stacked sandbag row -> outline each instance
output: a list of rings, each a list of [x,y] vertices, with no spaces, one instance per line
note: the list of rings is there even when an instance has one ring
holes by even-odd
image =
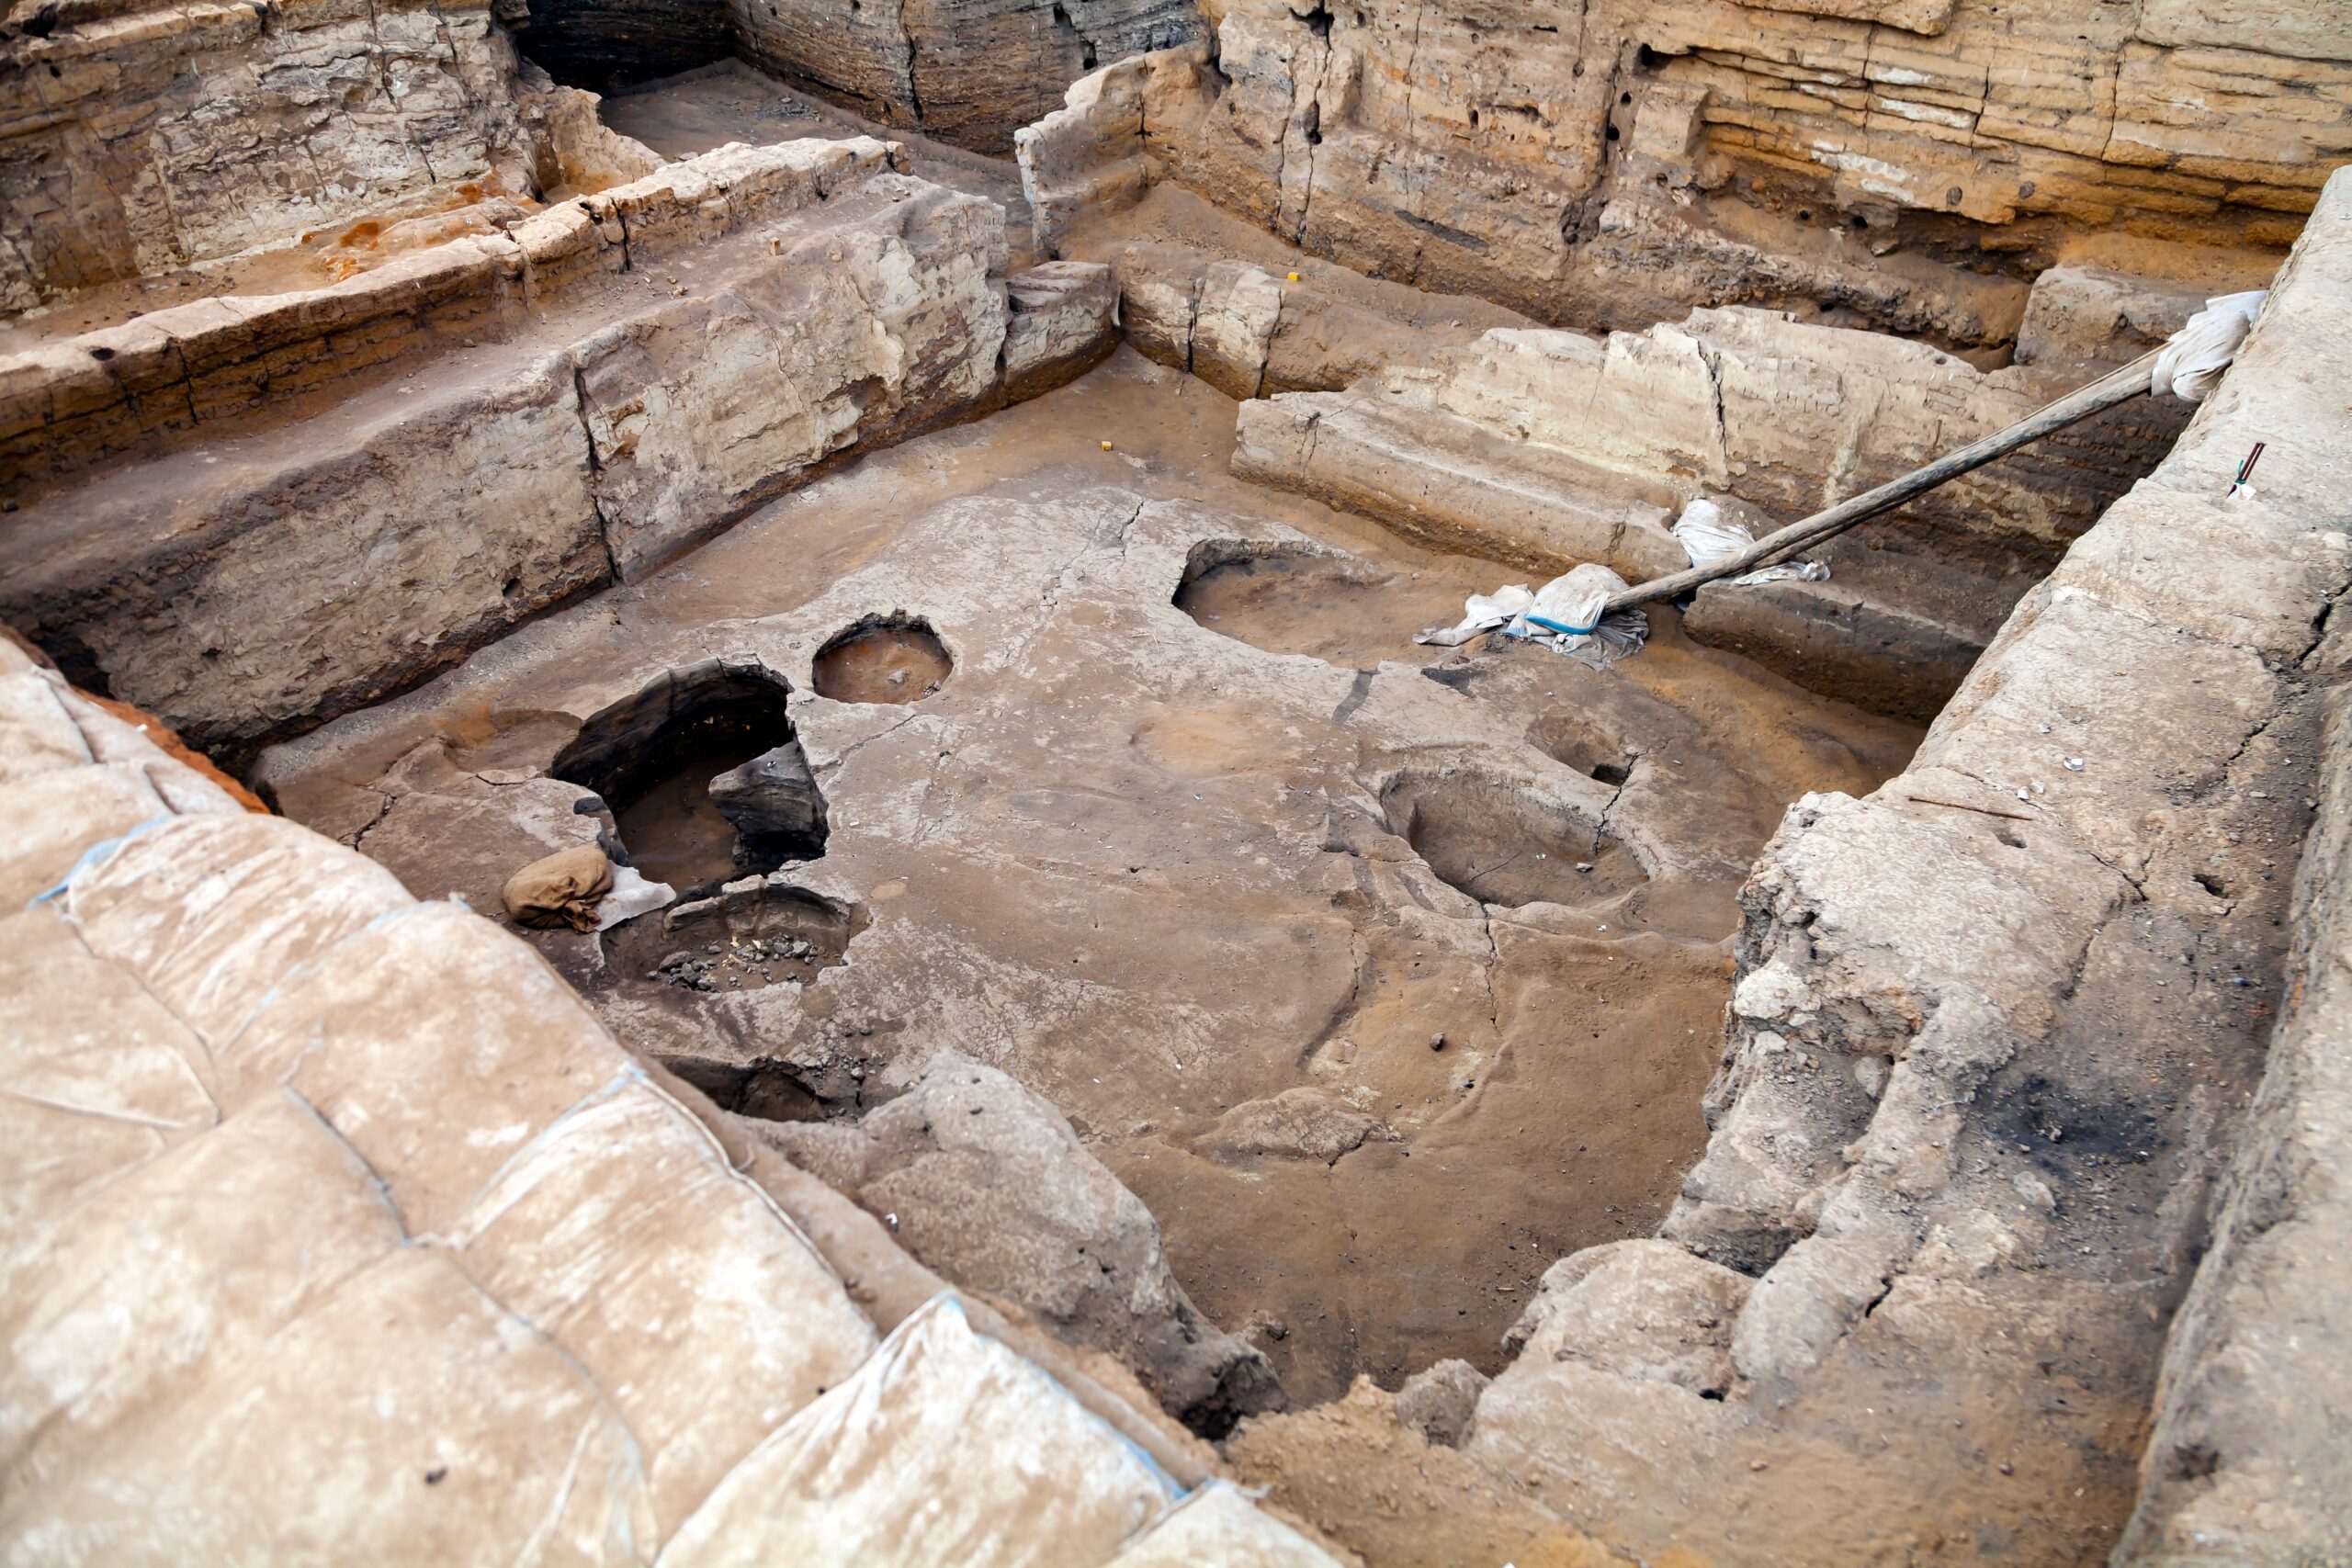
[[[1324,1562],[1317,1549],[1220,1487],[1193,1496],[1034,1364],[971,1329],[953,1298],[936,1299],[883,1341],[812,1244],[526,945],[455,903],[417,903],[387,871],[293,823],[261,815],[9,646],[0,652],[0,1562],[341,1562],[362,1541],[371,1558],[441,1562],[1139,1563],[1213,1558],[1231,1562]]]

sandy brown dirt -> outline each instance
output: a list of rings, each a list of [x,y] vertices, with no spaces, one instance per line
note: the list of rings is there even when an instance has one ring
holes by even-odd
[[[289,814],[358,844],[422,890],[471,892],[538,852],[511,778],[545,765],[578,721],[702,659],[755,660],[795,686],[791,713],[832,816],[825,857],[788,874],[868,921],[822,973],[711,997],[607,964],[592,938],[539,942],[627,1039],[672,1061],[800,1083],[838,1108],[869,1099],[944,1045],[1001,1068],[1053,1101],[1159,1218],[1178,1278],[1207,1314],[1265,1348],[1296,1404],[1336,1397],[1360,1371],[1390,1384],[1447,1355],[1491,1367],[1542,1269],[1578,1246],[1651,1232],[1704,1137],[1698,1096],[1715,1063],[1738,881],[1789,799],[1807,789],[1862,789],[1903,762],[1917,733],[1814,698],[1734,657],[1690,646],[1661,615],[1648,652],[1602,672],[1527,646],[1445,653],[1411,646],[1409,633],[1515,573],[1412,549],[1377,527],[1227,476],[1235,404],[1202,383],[1125,353],[1069,387],[989,420],[881,452],[783,500],[657,575],[528,626],[432,685],[277,750],[263,773]],[[1453,832],[1510,834],[1456,806],[1465,778],[1530,813],[1624,846],[1575,901],[1483,907],[1432,873],[1394,807],[1405,794]],[[921,617],[955,656],[949,679],[912,705],[835,703],[807,688],[816,650],[865,618]],[[1327,564],[1348,586],[1329,595],[1310,574],[1293,595],[1180,594],[1202,560],[1304,557]],[[1306,1131],[1270,1102],[1310,1090]]]
[[[1306,1412],[1258,1418],[1246,1424],[1223,1448],[1238,1480],[1268,1488],[1268,1502],[1311,1524],[1327,1538],[1383,1568],[1614,1568],[1627,1560],[1505,1487],[1454,1450],[1431,1445],[1398,1423],[1392,1396],[1363,1379],[1342,1398]],[[1688,1568],[1688,1559],[1654,1564],[1652,1568]]]

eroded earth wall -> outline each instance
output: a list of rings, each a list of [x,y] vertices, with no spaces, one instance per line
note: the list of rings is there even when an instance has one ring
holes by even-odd
[[[2186,1565],[2222,1562],[2331,1562],[2352,1554],[2352,1533],[2341,1512],[2352,1491],[2352,1362],[2337,1351],[2352,1335],[2352,638],[2331,616],[2329,636],[2310,660],[2324,686],[2316,818],[2299,866],[2288,918],[2294,941],[2262,1087],[2250,1109],[2218,1204],[2212,1246],[2172,1330],[2152,1435],[2142,1464],[2143,1495],[2119,1562]]]
[[[956,144],[995,154],[1009,150],[1013,131],[1058,107],[1067,85],[1103,64],[1194,40],[1204,29],[1190,0],[533,0],[520,46],[560,80],[603,91],[641,83],[735,53],[786,82],[817,92],[883,124],[922,131]]]
[[[1689,556],[1668,528],[1680,506],[1703,494],[1762,534],[1888,480],[2025,417],[2064,383],[2022,367],[1986,372],[1919,344],[1744,308],[1692,310],[1682,323],[1597,339],[1564,330],[1498,329],[1419,366],[1366,376],[1344,391],[1288,393],[1243,404],[1237,429],[1236,471],[1373,515],[1406,532],[1517,559],[1547,575],[1596,559],[1638,581],[1683,570]],[[2169,398],[2143,401],[1963,478],[1876,525],[1811,551],[1831,581],[1710,587],[1684,618],[1700,641],[1736,648],[1814,690],[1924,724],[1950,697],[2019,596],[2046,572],[2105,505],[2154,464],[2180,428],[2185,405]]]
[[[295,1],[267,5],[67,0],[19,10],[0,39],[0,309],[21,311],[62,292],[164,272],[287,241],[307,231],[443,193],[447,200],[532,192],[532,146],[516,103],[516,56],[482,0]]]
[[[1102,64],[1194,40],[1203,26],[1191,0],[919,0],[888,6],[854,0],[729,0],[741,54],[786,80],[806,84],[884,123],[911,128],[962,146],[1001,154],[1010,148],[1014,131],[1058,107],[1067,85]]]
[[[2327,1219],[2339,1204],[2340,1044],[2321,1046],[2341,984],[2332,876],[2342,802],[2320,789],[2342,663],[2323,633],[2351,577],[2344,379],[2352,295],[2352,173],[2333,180],[2251,339],[2169,458],[2110,509],[2017,610],[1905,772],[1863,799],[1813,795],[1796,804],[1749,881],[1724,1065],[1707,1102],[1713,1135],[1658,1239],[1576,1255],[1555,1266],[1518,1335],[1527,1349],[1480,1397],[1464,1450],[1565,1517],[1652,1556],[1671,1545],[1730,1556],[1799,1540],[1812,1561],[1874,1561],[1934,1540],[2029,1562],[2094,1561],[2123,1531],[2146,1479],[2132,1561],[2333,1561],[2344,1404],[2331,1373],[2301,1374],[2340,1322],[2344,1262]],[[2278,465],[2255,496],[2223,499],[2255,442]],[[2249,1133],[2222,1192],[2221,1244],[2199,1269],[2242,1123]],[[2195,1274],[2196,1300],[2167,1354],[2165,1331]],[[2141,1461],[2150,1404],[2160,1397],[2158,1440]],[[1834,1487],[1834,1517],[1803,1501]],[[2296,871],[2316,813],[2315,862]]]
[[[2006,341],[2023,306],[2023,276],[2089,231],[2148,242],[2275,247],[2290,241],[2331,166],[2352,151],[2352,29],[2333,0],[2153,0],[2136,6],[2082,0],[1789,0],[1775,6],[1631,0],[1505,7],[1374,0],[1296,10],[1278,0],[1239,0],[1212,9],[1216,37],[1200,49],[1120,65],[1024,139],[1040,221],[1144,176],[1179,181],[1321,255],[1434,288],[1484,294],[1552,321],[1634,328],[1690,304],[1808,302],[1962,344]]]
[[[1011,286],[1000,209],[895,171],[896,145],[858,139],[727,148],[595,197],[548,209],[508,235],[461,242],[311,294],[184,307],[6,361],[16,456],[0,607],[86,676],[164,714],[206,745],[232,747],[380,696],[555,602],[651,570],[843,450],[975,412],[1108,348],[1112,300],[1103,269],[1063,264]],[[696,286],[678,283],[669,255],[696,245]]]

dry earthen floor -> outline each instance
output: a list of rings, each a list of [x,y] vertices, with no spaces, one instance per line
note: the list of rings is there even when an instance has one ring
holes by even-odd
[[[416,893],[493,907],[501,881],[544,848],[573,787],[535,778],[587,716],[705,659],[751,660],[790,683],[792,718],[829,797],[831,839],[803,881],[866,922],[838,965],[748,990],[698,996],[606,964],[595,938],[537,933],[544,950],[639,1050],[805,1086],[848,1112],[945,1045],[1001,1066],[1051,1100],[1159,1218],[1179,1278],[1206,1313],[1267,1350],[1295,1404],[1332,1398],[1361,1371],[1388,1385],[1448,1355],[1489,1367],[1542,1269],[1577,1247],[1652,1232],[1704,1138],[1698,1097],[1714,1065],[1741,876],[1789,801],[1809,789],[1862,791],[1902,765],[1917,732],[1815,698],[1732,656],[1690,646],[1661,613],[1646,652],[1605,672],[1517,646],[1440,656],[1407,639],[1500,574],[1482,562],[1420,554],[1372,525],[1227,477],[1234,402],[1125,351],[1076,384],[1003,414],[881,453],[782,500],[659,575],[536,623],[429,686],[277,750],[262,769],[285,810],[390,865]],[[807,689],[814,650],[865,615],[923,618],[955,658],[937,692],[907,705],[832,702]],[[807,1114],[806,1095],[768,1092],[759,1103]]]

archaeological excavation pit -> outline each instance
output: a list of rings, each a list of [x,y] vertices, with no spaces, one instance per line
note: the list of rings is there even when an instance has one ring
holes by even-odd
[[[1335,550],[1218,540],[1194,548],[1173,603],[1203,626],[1271,652],[1307,654],[1344,667],[1369,669],[1397,655],[1403,640],[1425,624],[1456,612],[1474,573],[1484,562],[1432,560],[1428,570],[1385,571],[1361,558]]]
[[[6,1357],[0,1557],[108,1563],[331,1556],[356,1533],[431,1561],[1422,1564],[2334,1562],[2351,1529],[2345,949],[2346,492],[2352,438],[2352,27],[2328,0],[1627,3],[1582,14],[1077,0],[1044,7],[540,1],[266,17],[139,0],[21,7],[0,32],[14,140],[0,174],[0,881]]]
[[[590,717],[574,739],[547,764],[548,776],[588,789],[613,814],[619,849],[642,874],[688,895],[707,894],[738,876],[821,856],[826,838],[825,803],[795,738],[782,685],[764,678],[705,669],[661,678],[636,696]]]
[[[812,684],[818,694],[842,703],[905,705],[921,701],[935,693],[952,671],[954,660],[928,624],[910,617],[893,616],[865,620],[832,637],[819,650],[812,663]]]
[[[1606,831],[1597,818],[1494,779],[1459,773],[1450,776],[1400,776],[1383,792],[1383,807],[1392,832],[1403,839],[1440,879],[1484,905],[1515,908],[1535,903],[1582,905],[1610,901],[1647,880],[1638,857]]]

